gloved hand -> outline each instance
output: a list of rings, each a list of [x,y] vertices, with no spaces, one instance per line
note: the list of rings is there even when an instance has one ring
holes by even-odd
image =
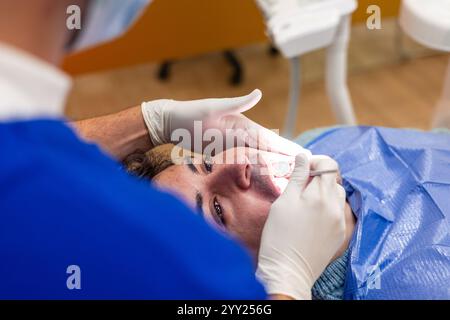
[[[345,195],[344,189],[336,183],[337,174],[327,174],[310,179],[309,175],[310,169],[316,170],[337,169],[337,163],[329,157],[311,158],[311,168],[308,158],[303,155],[297,155],[295,167],[288,185],[284,192],[273,204],[263,230],[259,255],[257,274],[258,278],[265,284],[268,294],[289,296],[295,299],[311,299],[311,289],[313,285],[344,241],[345,227],[344,213]]]
[[[264,150],[290,155],[301,153],[310,155],[309,151],[248,119],[241,113],[250,109],[258,103],[262,96],[261,90],[256,89],[250,95],[233,98],[195,100],[191,101],[158,100],[142,103],[141,107],[143,116],[149,131],[151,140],[154,146],[173,142],[172,133],[178,129],[185,129],[189,131],[192,139],[188,141],[183,141],[182,147],[201,153],[203,151],[193,148],[198,147],[194,142],[194,133],[202,134],[209,129],[218,129],[224,136],[227,129],[242,130],[238,137],[241,146],[245,145]],[[202,121],[201,129],[198,133],[194,129],[194,121]],[[207,142],[199,144],[200,149],[204,147]]]

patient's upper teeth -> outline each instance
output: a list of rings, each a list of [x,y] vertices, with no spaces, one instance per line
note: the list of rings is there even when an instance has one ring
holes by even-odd
[[[272,163],[272,167],[273,171],[275,177],[285,177],[289,175],[290,171],[290,165],[288,162],[284,161],[282,161],[278,162]]]
[[[280,193],[283,193],[286,188],[288,183],[288,179],[286,178],[282,178],[283,177],[279,178],[275,178],[273,179],[274,183],[279,190]]]

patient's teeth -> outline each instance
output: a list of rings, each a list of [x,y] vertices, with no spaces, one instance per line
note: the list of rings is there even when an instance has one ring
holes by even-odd
[[[273,183],[281,194],[285,190],[289,180],[289,178],[293,170],[295,161],[294,157],[278,154],[279,153],[263,152],[259,151],[258,156],[260,160],[260,163],[263,168],[260,170],[265,170],[265,174],[269,175],[269,176]]]
[[[261,153],[265,163],[272,176],[276,177],[289,177],[289,176],[293,169],[293,164],[295,160],[293,157],[288,156],[269,152]]]
[[[273,179],[275,184],[279,190],[281,194],[283,192],[286,188],[289,180],[286,178],[281,177],[283,178],[275,178]]]
[[[291,167],[289,163],[286,161],[279,161],[281,162],[276,162],[272,163],[272,167],[274,176],[277,177],[285,177],[289,175],[291,171]]]

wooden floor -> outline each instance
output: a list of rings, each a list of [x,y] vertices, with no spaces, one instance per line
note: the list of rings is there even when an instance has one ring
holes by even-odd
[[[247,112],[247,116],[272,129],[282,129],[288,100],[289,72],[288,63],[284,58],[267,55],[267,45],[255,45],[238,51],[237,53],[245,68],[245,81],[240,87],[231,87],[228,82],[230,69],[220,54],[213,54],[176,63],[173,68],[171,77],[166,83],[156,79],[157,65],[152,64],[82,76],[75,78],[75,86],[68,102],[67,115],[73,119],[80,119],[114,112],[138,104],[143,101],[161,98],[188,99],[242,95],[256,88],[260,88],[265,96],[257,107]],[[444,73],[449,59],[449,55],[435,55],[403,61],[390,56],[395,55],[393,46],[381,48],[376,54],[361,40],[357,45],[353,45],[350,52],[350,66],[349,85],[359,124],[395,127],[413,127],[425,129],[429,128],[433,108],[442,88]],[[297,133],[311,128],[336,124],[324,90],[322,77],[323,63],[323,52],[317,52],[302,59],[305,82],[302,88],[300,109],[297,124]],[[385,57],[389,55],[389,59],[367,63],[363,63]],[[363,35],[358,35],[363,39],[368,39]],[[374,46],[382,44],[382,40]]]

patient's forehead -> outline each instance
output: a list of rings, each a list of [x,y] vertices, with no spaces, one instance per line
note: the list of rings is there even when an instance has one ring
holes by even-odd
[[[159,189],[170,193],[182,198],[190,207],[194,208],[195,206],[193,199],[195,199],[195,191],[192,187],[192,176],[189,176],[189,170],[183,165],[173,165],[156,175],[152,181],[153,185]]]
[[[188,159],[192,159],[192,161],[198,161],[202,162],[203,157],[201,154],[193,152],[189,150],[182,148],[178,146],[174,146],[170,154],[172,162],[176,165],[181,165],[186,164],[186,160]]]
[[[202,164],[206,160],[212,160],[218,164],[240,164],[246,161],[243,159],[250,154],[257,153],[257,150],[244,147],[236,147],[227,149],[221,152],[216,153],[212,154],[206,151],[206,152],[202,154],[198,153],[182,148],[178,146],[174,146],[171,152],[171,159],[174,164],[186,164],[186,162],[192,162],[195,164]]]

